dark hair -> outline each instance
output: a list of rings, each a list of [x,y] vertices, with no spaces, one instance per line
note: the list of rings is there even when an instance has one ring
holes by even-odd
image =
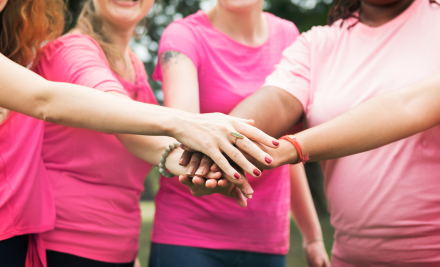
[[[361,0],[334,0],[330,8],[327,21],[328,25],[332,25],[335,22],[340,19],[342,19],[341,28],[343,24],[343,21],[351,17],[357,18],[359,23],[359,17],[355,16],[354,13],[357,12],[361,12]],[[435,3],[440,5],[436,0],[429,0],[430,3]],[[352,25],[348,28],[352,27],[357,24],[357,22]]]

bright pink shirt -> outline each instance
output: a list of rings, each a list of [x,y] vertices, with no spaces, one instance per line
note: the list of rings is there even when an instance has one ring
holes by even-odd
[[[245,209],[238,207],[234,200],[220,195],[198,198],[191,195],[187,187],[179,183],[177,179],[161,178],[159,191],[156,197],[156,211],[152,234],[152,242],[217,249],[240,250],[265,253],[286,254],[289,247],[289,212],[290,200],[289,167],[286,166],[269,171],[265,171],[260,178],[247,177],[256,193]],[[200,106],[201,113],[215,112],[230,113],[237,104],[260,88],[264,82],[265,77],[271,73],[281,58],[282,51],[295,40],[299,33],[294,24],[265,12],[269,27],[269,38],[262,46],[250,47],[240,44],[214,28],[204,12],[200,11],[184,19],[173,22],[163,33],[160,44],[159,53],[169,50],[178,51],[188,56],[194,63],[198,71]],[[162,80],[159,63],[154,74],[155,79]]]
[[[35,267],[46,266],[46,260],[44,247],[40,233],[54,229],[55,219],[55,207],[52,189],[41,155],[44,127],[44,122],[16,112],[11,112],[4,122],[0,124],[0,241],[16,236],[29,234],[28,250],[26,261],[26,267],[34,266]]]
[[[332,217],[331,221],[336,230],[332,261],[332,266],[439,266],[440,259],[440,125],[431,129],[408,138],[371,151],[339,159],[321,162],[325,178],[325,188]],[[353,18],[345,21],[341,28],[341,20],[331,26],[315,27],[300,36],[295,43],[284,51],[283,58],[273,74],[267,78],[265,85],[282,88],[297,98],[303,105],[308,126],[312,127],[332,119],[376,95],[406,86],[440,71],[440,5],[430,4],[428,0],[416,0],[406,11],[388,23],[376,28],[359,23],[349,29],[357,20]]]
[[[48,249],[106,262],[129,262],[136,259],[141,222],[139,202],[144,180],[152,166],[136,157],[126,150],[114,135],[87,130],[67,127],[46,123],[45,128],[42,156],[53,186],[56,206],[56,217],[55,230],[47,233],[43,236]],[[35,71],[49,80],[83,85],[105,92],[114,91],[147,103],[157,103],[147,81],[147,76],[142,63],[132,55],[132,59],[136,72],[136,85],[123,80],[110,69],[105,56],[99,45],[89,36],[78,34],[69,34],[50,43],[46,46],[40,62]]]
[[[52,190],[41,156],[42,143],[44,130],[44,122],[16,112],[11,112],[4,122],[0,124],[0,240],[4,240],[14,236],[35,233],[39,233],[50,230],[54,228],[55,214],[55,208]]]

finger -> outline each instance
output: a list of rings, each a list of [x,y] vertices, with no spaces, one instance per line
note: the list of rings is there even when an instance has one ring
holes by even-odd
[[[180,175],[179,178],[179,182],[187,186],[191,189],[195,189],[195,187],[193,183],[192,183],[190,178],[186,175]]]
[[[190,176],[193,176],[195,172],[199,166],[203,155],[202,153],[196,152],[195,154],[194,152],[189,163],[187,167],[187,171],[186,174]]]
[[[235,147],[230,144],[229,145],[225,145],[225,148],[221,148],[230,158],[233,161],[245,171],[255,177],[257,177],[261,176],[261,170],[260,170],[247,160],[245,156]],[[241,140],[246,140],[253,145],[255,145],[246,138]],[[231,138],[235,139],[232,135]],[[238,144],[241,141],[237,141]]]
[[[190,152],[198,152],[188,147],[183,144],[180,144],[180,147],[184,150]]]
[[[225,179],[219,179],[217,182],[218,186],[223,188],[227,186],[228,186],[229,182]]]
[[[254,125],[254,120],[252,119],[245,119],[241,118],[233,117],[236,121],[245,123],[249,125]]]
[[[236,199],[237,203],[240,207],[247,207],[247,200],[239,189],[235,186],[232,188],[231,195],[232,197]]]
[[[279,145],[279,141],[276,139],[268,135],[262,131],[257,128],[252,126],[245,123],[244,124],[242,123],[243,124],[239,124],[236,126],[236,130],[241,134],[256,142],[257,142],[272,148],[277,148]]]
[[[195,175],[200,176],[205,176],[210,170],[210,168],[213,163],[212,159],[205,155],[204,154],[201,160],[200,165],[196,172],[195,171]]]
[[[204,176],[204,178],[211,179],[217,179],[217,180],[221,178],[222,178],[222,172],[214,172],[210,171],[207,175]]]
[[[205,184],[205,179],[201,177],[197,176],[194,176],[192,180],[192,183],[196,186],[204,186]]]
[[[213,149],[215,150],[210,151],[213,159],[216,164],[223,170],[223,177],[227,179],[230,182],[236,185],[242,192],[248,196],[252,194],[253,191],[247,180],[245,176],[240,174],[237,170],[233,168],[224,155],[220,153],[218,149]],[[229,146],[238,151],[238,150],[229,143],[225,142],[223,146],[225,147]],[[241,154],[240,152],[237,153]]]
[[[193,154],[193,152],[191,152],[184,150],[184,152],[183,152],[181,157],[179,161],[179,165],[181,166],[185,166],[188,165]]]
[[[217,180],[213,179],[208,179],[205,184],[206,187],[210,189],[215,189],[213,188],[217,187]]]
[[[215,172],[220,171],[221,171],[221,170],[217,164],[216,163],[212,163],[214,164],[211,166],[211,171]]]
[[[273,158],[268,154],[260,149],[256,144],[246,137],[245,137],[241,139],[237,139],[236,144],[238,148],[239,148],[263,164],[268,165],[269,165],[273,162]],[[255,171],[254,174],[256,174]]]

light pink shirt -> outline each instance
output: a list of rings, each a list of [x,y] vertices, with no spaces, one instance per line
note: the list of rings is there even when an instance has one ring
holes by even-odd
[[[48,249],[76,255],[100,261],[123,263],[133,261],[137,255],[141,221],[139,202],[144,179],[152,166],[129,153],[114,135],[46,123],[42,155],[54,190],[56,206],[56,217],[55,230],[44,235],[44,240]],[[35,72],[50,80],[73,83],[91,87],[104,92],[113,91],[124,94],[143,102],[157,103],[147,81],[147,77],[142,62],[132,56],[136,72],[136,84],[124,81],[111,70],[103,52],[97,43],[89,36],[78,34],[69,34],[58,39],[47,45]]]
[[[331,221],[336,230],[332,261],[332,266],[425,266],[439,266],[440,259],[440,125],[429,130],[375,150],[339,159],[322,162],[325,179],[325,188],[332,217]],[[267,78],[265,85],[282,88],[297,98],[303,105],[308,126],[313,127],[340,115],[373,96],[411,84],[440,71],[440,6],[431,3],[427,0],[416,0],[407,10],[391,21],[377,28],[372,28],[360,23],[347,30],[357,19],[347,19],[340,28],[341,20],[328,27],[315,27],[300,36],[295,43],[284,51],[283,58],[273,74]]]
[[[289,168],[286,166],[269,171],[265,171],[260,178],[247,177],[256,193],[246,209],[238,207],[234,200],[220,195],[197,198],[191,195],[187,187],[179,183],[177,179],[161,178],[159,191],[156,197],[156,211],[152,234],[152,242],[217,249],[237,250],[279,254],[287,253],[289,245],[289,208],[290,202]],[[160,44],[159,53],[170,50],[178,51],[188,56],[197,67],[201,113],[215,112],[230,113],[237,104],[260,88],[266,76],[272,72],[276,63],[280,60],[282,51],[295,40],[299,33],[294,24],[266,13],[270,34],[269,38],[262,46],[250,47],[240,44],[214,28],[204,12],[200,11],[184,19],[173,22],[163,33]],[[162,79],[160,65],[158,64],[153,77],[158,80]]]

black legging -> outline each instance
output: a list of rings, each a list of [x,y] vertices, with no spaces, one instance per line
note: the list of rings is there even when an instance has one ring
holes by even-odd
[[[26,235],[24,236],[17,236],[4,240],[0,241],[0,266],[5,267],[24,267],[26,258],[27,246],[27,240],[28,236]]]
[[[47,266],[50,267],[134,267],[134,262],[128,263],[111,263],[98,261],[85,258],[69,254],[50,250],[46,250],[47,260]]]

